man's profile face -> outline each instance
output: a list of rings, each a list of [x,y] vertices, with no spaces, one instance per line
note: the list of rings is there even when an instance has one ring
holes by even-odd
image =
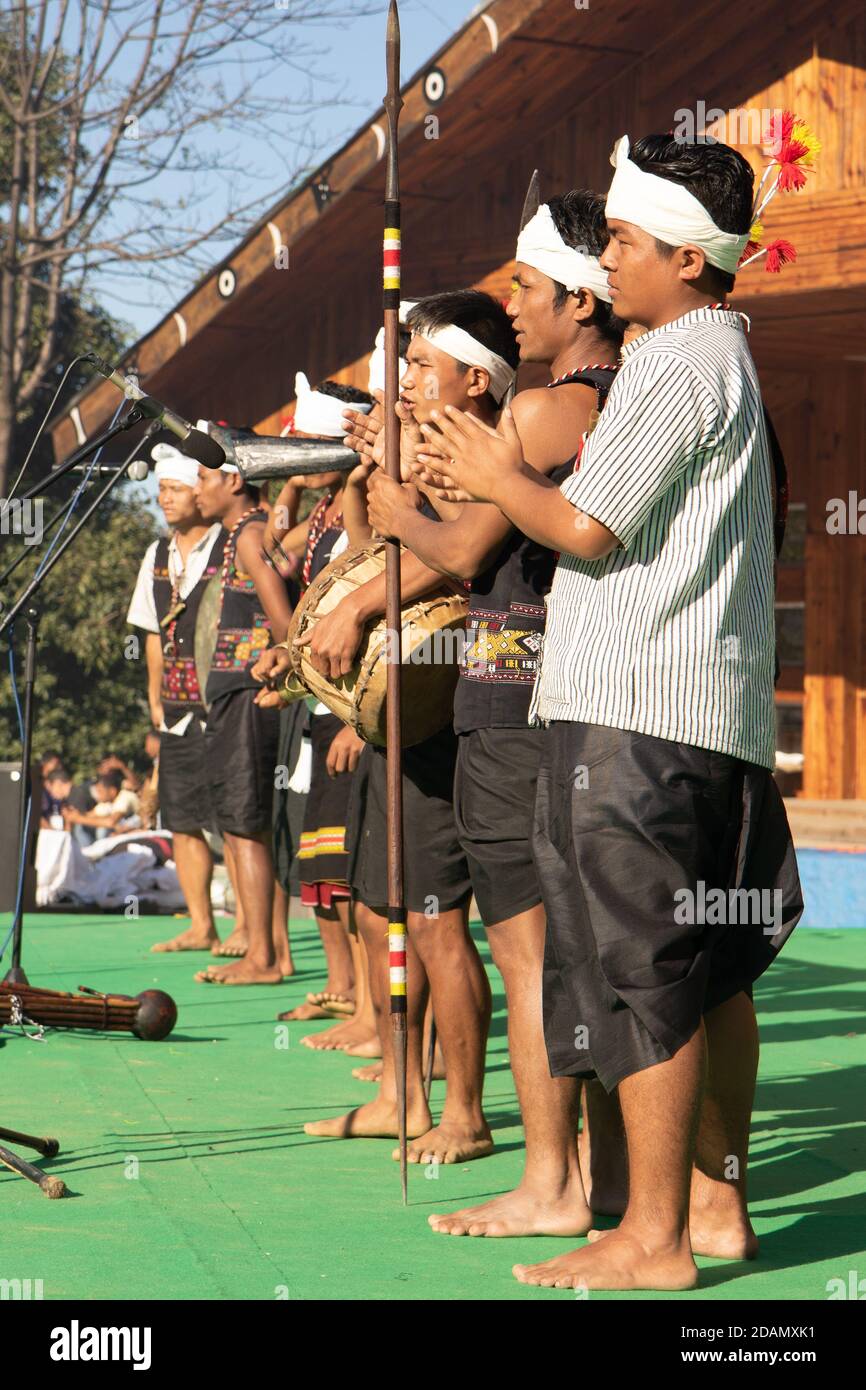
[[[416,333],[412,337],[406,355],[407,368],[400,382],[400,403],[411,413],[418,424],[429,422],[432,410],[442,411],[448,404],[464,411],[475,398],[468,390],[474,379],[472,372],[461,371],[455,359]]]
[[[237,476],[225,472],[219,469],[209,469],[201,465],[199,469],[198,481],[193,491],[196,507],[203,520],[207,522],[221,520],[231,507],[234,495],[233,478]]]
[[[169,479],[162,479],[159,484],[158,493],[158,503],[169,527],[190,526],[203,520],[196,504],[194,487]]]
[[[680,284],[679,268],[674,258],[667,259],[659,251],[654,237],[631,223],[612,218],[608,223],[610,238],[601,258],[601,266],[608,271],[612,308],[619,318],[643,324],[653,323],[660,306],[667,302]]]
[[[98,780],[94,785],[93,789],[93,793],[97,801],[104,803],[109,803],[114,802],[117,798],[119,791],[115,785],[102,782]]]
[[[512,321],[522,362],[552,362],[563,348],[575,337],[575,326],[569,310],[569,299],[557,310],[555,306],[555,283],[549,276],[521,262],[517,262],[511,288],[511,295],[505,308]]]

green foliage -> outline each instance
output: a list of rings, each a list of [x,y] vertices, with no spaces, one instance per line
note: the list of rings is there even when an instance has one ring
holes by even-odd
[[[134,333],[128,325],[116,322],[103,308],[88,300],[79,300],[73,293],[62,293],[60,302],[57,330],[57,349],[54,362],[40,388],[16,420],[10,478],[14,479],[68,366],[78,356],[92,350],[110,361],[119,361]],[[25,489],[50,471],[55,464],[50,432],[46,429],[35,450],[26,475]],[[80,389],[93,379],[94,369],[86,363],[73,368],[54,410],[54,416],[60,415]],[[39,301],[34,312],[33,353],[37,353],[44,334],[44,305]],[[71,486],[62,482],[49,493],[53,499],[71,495]],[[111,458],[121,457],[119,444],[115,444]],[[113,493],[107,507],[113,508]],[[124,454],[131,445],[122,444]],[[123,400],[118,392],[118,403]]]
[[[98,759],[114,750],[127,761],[140,758],[144,736],[150,726],[146,696],[146,672],[143,636],[126,626],[125,616],[145,548],[158,532],[156,517],[142,505],[128,500],[118,502],[95,529],[90,522],[49,576],[37,598],[40,613],[33,755],[37,758],[49,749],[58,749],[74,777],[92,776]],[[21,754],[8,668],[8,649],[3,643],[3,673],[0,679],[0,759],[13,760]],[[26,628],[20,618],[15,631],[16,671],[21,699]],[[34,561],[21,566],[29,578]]]

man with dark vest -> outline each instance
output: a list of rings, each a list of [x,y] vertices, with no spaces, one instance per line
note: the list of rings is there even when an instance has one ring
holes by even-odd
[[[431,524],[386,475],[377,471],[369,482],[370,519],[379,533],[397,538],[430,567],[471,583],[466,657],[455,697],[454,722],[458,748],[454,793],[458,832],[469,863],[475,897],[507,996],[510,1057],[526,1135],[526,1166],[520,1186],[481,1204],[429,1217],[437,1233],[488,1237],[581,1234],[592,1222],[575,1142],[579,1086],[550,1075],[542,1025],[541,992],[546,920],[530,842],[537,780],[543,746],[543,730],[528,727],[528,712],[545,625],[545,602],[556,564],[553,550],[532,540],[494,505],[465,505],[454,519]],[[576,189],[542,204],[520,232],[511,297],[506,307],[515,328],[521,363],[543,364],[552,379],[544,386],[519,392],[510,410],[530,467],[556,484],[572,473],[582,436],[594,424],[615,374],[623,327],[612,311],[606,276],[598,261],[608,239],[602,198]],[[597,1094],[589,1118],[595,1152],[622,1151],[611,1143],[616,1117]],[[597,1211],[621,1202],[621,1191],[602,1191],[588,1170],[584,1175]],[[618,1186],[606,1162],[610,1189]],[[437,481],[421,469],[421,481]]]
[[[285,918],[274,912],[274,871],[271,841],[275,767],[277,760],[279,715],[276,710],[260,708],[254,701],[259,688],[250,671],[271,640],[284,641],[292,613],[287,584],[268,563],[263,550],[267,514],[261,505],[258,489],[242,477],[235,465],[225,462],[219,470],[200,469],[195,494],[199,510],[206,522],[219,521],[225,534],[220,574],[220,597],[216,636],[205,693],[208,712],[204,734],[205,756],[212,816],[234,859],[237,891],[249,942],[244,956],[227,966],[198,972],[197,981],[219,984],[277,984],[292,971]]]
[[[149,709],[154,728],[159,731],[159,796],[162,827],[172,832],[175,863],[192,925],[177,937],[153,946],[156,951],[206,950],[219,943],[211,911],[210,892],[213,860],[202,830],[211,825],[204,760],[204,707],[196,673],[193,646],[197,614],[204,589],[220,566],[224,542],[222,527],[203,521],[193,494],[198,478],[198,465],[169,444],[156,444],[153,449],[159,504],[172,533],[151,544],[144,556],[126,620],[145,632]]]

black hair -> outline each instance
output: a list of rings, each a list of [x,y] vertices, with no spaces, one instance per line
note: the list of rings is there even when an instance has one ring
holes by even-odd
[[[96,782],[104,786],[116,788],[118,792],[122,789],[123,781],[123,774],[118,770],[114,769],[101,774],[96,778]]]
[[[630,151],[630,158],[641,169],[685,187],[704,207],[720,230],[741,235],[749,231],[752,220],[754,173],[750,164],[739,152],[719,141],[687,143],[668,135],[655,134],[639,138]],[[706,274],[715,291],[725,294],[733,288],[735,276],[707,263]],[[668,260],[676,248],[655,239],[659,254]]]
[[[314,390],[350,404],[365,404],[372,405],[374,399],[367,391],[329,379],[315,386]]]
[[[71,781],[71,777],[67,769],[61,764],[48,773],[45,779],[45,784],[47,785],[54,781],[58,780]]]
[[[572,190],[564,194],[551,197],[547,202],[555,228],[567,245],[595,257],[600,257],[607,245],[609,234],[605,218],[605,199],[590,190]],[[611,304],[595,296],[596,308],[589,324],[618,347],[622,345],[626,324],[614,314]],[[558,312],[565,305],[570,293],[562,283],[555,281],[554,307]]]
[[[436,293],[419,300],[408,314],[408,325],[412,330],[423,334],[425,330],[439,329],[452,324],[468,333],[487,349],[501,357],[514,369],[519,364],[519,350],[511,320],[501,303],[485,292],[472,289]],[[498,404],[488,390],[489,403],[492,409],[498,409]],[[458,361],[459,370],[469,371],[469,365]]]
[[[411,331],[401,324],[399,335],[399,356],[405,360],[411,338]]]

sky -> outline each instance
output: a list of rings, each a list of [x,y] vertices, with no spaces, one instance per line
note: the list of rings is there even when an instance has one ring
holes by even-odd
[[[324,103],[312,116],[311,127],[321,158],[336,149],[381,107],[385,86],[384,61],[384,34],[387,3],[382,0],[378,13],[356,17],[340,28],[303,26],[298,33],[319,54],[313,65],[327,78],[313,87]],[[473,0],[401,0],[401,76],[404,84],[480,6]],[[197,279],[195,273],[177,277],[171,286],[115,279],[108,275],[95,275],[91,285],[94,295],[113,316],[132,326],[134,338],[141,337],[169,311]],[[242,137],[235,143],[241,166],[255,168],[259,181],[250,187],[255,194],[268,189],[285,190],[285,171],[297,166],[298,152],[289,144],[283,149]],[[226,202],[226,175],[214,175],[212,190],[199,212],[216,218]],[[209,265],[224,258],[229,247],[215,243]],[[344,98],[338,106],[327,99],[338,90]],[[171,182],[167,178],[162,189],[152,188],[170,197]],[[279,83],[271,82],[274,102],[279,102]],[[207,142],[207,131],[197,138]]]

